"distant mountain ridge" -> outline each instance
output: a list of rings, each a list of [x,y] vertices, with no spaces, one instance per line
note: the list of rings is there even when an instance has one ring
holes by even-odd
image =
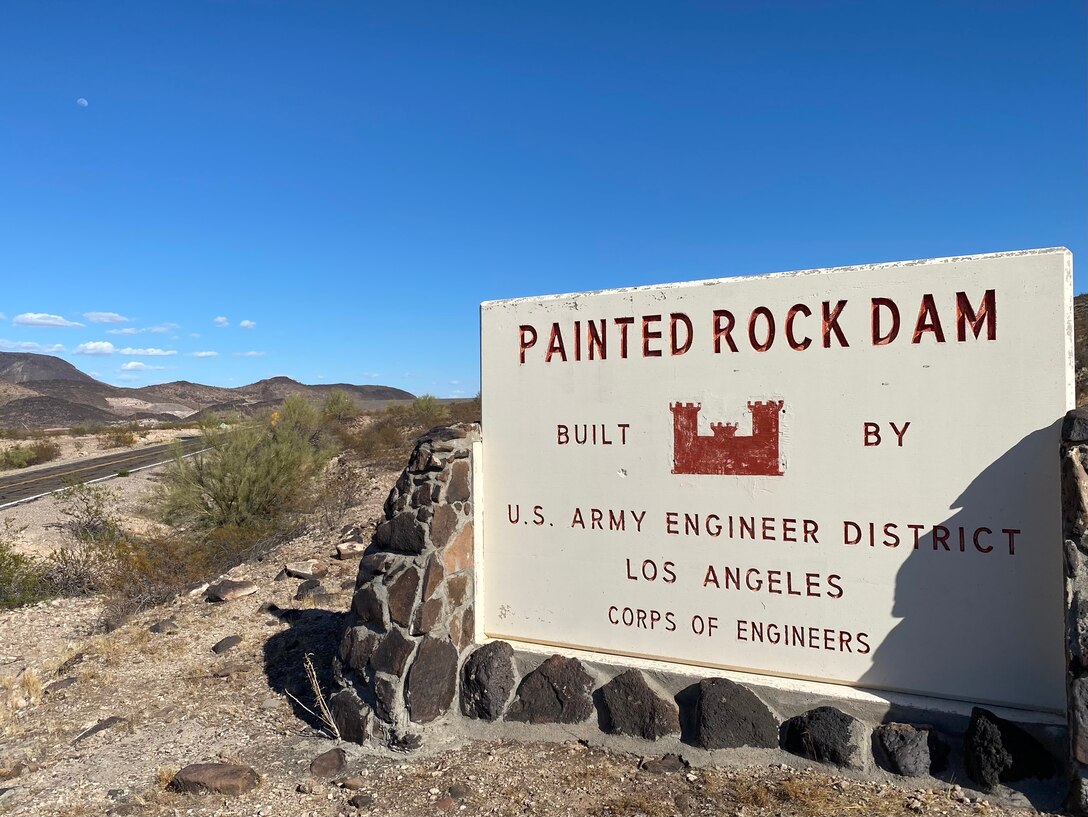
[[[289,395],[297,394],[316,400],[337,389],[344,391],[364,408],[379,408],[393,401],[412,400],[415,396],[404,390],[378,385],[331,384],[307,385],[281,375],[237,388],[208,386],[187,381],[178,381],[137,388],[122,388],[98,381],[62,359],[43,354],[0,352],[0,427],[57,427],[142,419],[177,420],[214,411],[231,411],[245,414],[277,404]]]

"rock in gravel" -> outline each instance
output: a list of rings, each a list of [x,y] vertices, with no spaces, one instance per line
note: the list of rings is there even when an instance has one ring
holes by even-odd
[[[336,550],[336,558],[342,560],[348,560],[362,557],[367,547],[364,543],[350,542],[338,544]]]
[[[285,564],[283,569],[287,576],[304,580],[315,579],[319,579],[325,576],[328,571],[328,566],[315,559],[311,559],[302,561],[294,562]]]
[[[259,778],[255,770],[250,767],[238,764],[222,763],[197,763],[185,767],[175,774],[168,787],[171,791],[197,794],[210,793],[228,795],[238,795],[248,792],[257,786]]]
[[[469,786],[461,783],[455,783],[448,788],[448,795],[459,802],[471,796],[473,792]]]
[[[644,760],[639,767],[642,770],[652,774],[663,774],[681,771],[690,765],[679,755],[671,753],[659,758],[655,758]]]
[[[256,593],[258,589],[256,584],[247,580],[238,580],[224,579],[209,587],[206,592],[206,597],[209,602],[227,602]]]
[[[352,796],[348,801],[349,805],[357,809],[363,809],[370,808],[374,803],[374,797],[370,794],[361,792]]]
[[[212,646],[213,653],[220,654],[227,652],[241,643],[243,638],[239,635],[231,635],[222,639]]]
[[[43,689],[43,696],[50,696],[66,689],[77,683],[77,677],[72,676],[51,682]]]
[[[343,788],[354,791],[366,788],[368,782],[366,778],[359,776],[350,776],[341,780],[340,784]]]
[[[175,634],[180,631],[177,623],[171,619],[164,619],[153,624],[149,628],[150,632],[158,634]]]
[[[834,707],[821,706],[786,721],[783,748],[792,753],[818,761],[861,771],[868,769],[871,756],[870,731],[864,723]]]
[[[435,802],[435,807],[442,811],[449,811],[457,806],[457,801],[448,795],[441,798]]]
[[[346,767],[346,753],[342,748],[336,747],[314,758],[309,767],[311,775],[320,778],[333,778]]]
[[[299,586],[295,595],[295,599],[300,601],[308,596],[315,595],[322,591],[323,587],[319,579],[314,578],[303,581]]]
[[[507,720],[534,723],[580,723],[589,717],[593,709],[591,695],[593,679],[585,670],[578,659],[554,655],[524,678],[518,688],[516,696],[506,715]]]
[[[72,745],[76,745],[82,741],[87,739],[94,735],[120,725],[128,723],[127,719],[119,716],[111,716],[98,722],[82,732],[72,740]]]
[[[702,748],[710,749],[737,748],[744,746],[767,748],[777,748],[779,740],[778,722],[764,703],[746,687],[723,678],[704,679],[700,682],[696,710],[695,743]]]
[[[893,773],[905,776],[923,776],[943,770],[948,753],[948,747],[931,728],[919,728],[905,723],[888,723],[877,727],[874,731],[875,743],[879,750],[881,765]]]
[[[653,740],[669,735],[679,734],[680,729],[678,708],[670,701],[666,701],[651,688],[640,671],[631,668],[605,684],[601,691],[602,698],[613,732]]]
[[[474,651],[465,662],[462,669],[461,690],[461,711],[468,718],[496,721],[501,716],[515,684],[513,664],[513,648],[509,643],[502,641],[493,641]]]

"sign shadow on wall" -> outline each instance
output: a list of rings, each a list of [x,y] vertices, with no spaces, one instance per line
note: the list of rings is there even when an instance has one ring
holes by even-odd
[[[975,703],[1064,711],[1062,572],[1061,541],[1041,541],[1014,518],[1002,519],[1002,509],[1022,506],[1025,493],[1056,482],[1060,420],[1030,433],[978,474],[951,505],[949,517],[917,537],[905,538],[899,546],[911,549],[896,573],[892,617],[899,621],[873,651],[871,667],[859,678],[858,686],[894,690],[952,689],[973,687],[979,678],[995,680],[988,688],[1024,693],[1024,698],[971,696]],[[986,625],[986,607],[969,603],[981,593],[992,607],[1026,609],[1044,604],[1054,609],[1055,622],[1045,633],[1035,632],[1027,625],[1021,630]],[[1047,583],[1058,598],[1036,598],[1030,589],[1016,582],[1019,560],[1052,562],[1053,580]],[[1053,658],[1055,665],[1027,666],[1010,662],[1007,648],[1018,638],[1038,645],[1042,659]],[[879,526],[875,530],[875,545],[870,545],[867,528],[857,548],[885,550]],[[935,603],[959,596],[964,599],[963,605]],[[1054,638],[1054,644],[1038,644],[1041,638]],[[1053,457],[1040,455],[1040,451],[1054,451]],[[1048,693],[1039,688],[1052,681]],[[1055,499],[1053,513],[1062,513]]]

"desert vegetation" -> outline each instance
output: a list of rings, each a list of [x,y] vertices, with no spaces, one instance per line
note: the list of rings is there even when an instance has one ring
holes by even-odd
[[[45,438],[40,438],[27,443],[19,443],[0,452],[0,470],[8,470],[28,467],[56,459],[60,453],[60,447],[54,442]]]
[[[297,395],[287,397],[278,408],[253,417],[207,416],[197,428],[207,449],[194,457],[183,457],[179,446],[144,511],[154,523],[141,535],[126,531],[119,520],[116,494],[104,485],[73,485],[60,496],[63,544],[43,559],[20,555],[13,546],[18,532],[9,526],[0,531],[0,608],[18,606],[58,596],[101,594],[105,603],[103,625],[110,630],[139,610],[168,600],[185,588],[264,554],[305,526],[332,528],[351,502],[356,488],[349,462],[359,466],[396,467],[404,462],[418,435],[439,424],[479,420],[479,399],[448,404],[428,395],[380,410],[362,411],[349,394],[334,389],[319,404]],[[137,427],[96,428],[98,435],[118,440],[118,447],[136,442]]]

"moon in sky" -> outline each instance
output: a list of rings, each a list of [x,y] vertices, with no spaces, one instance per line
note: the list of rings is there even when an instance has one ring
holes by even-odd
[[[89,104],[87,99],[83,98],[78,98],[76,101],[77,106],[85,108]]]

